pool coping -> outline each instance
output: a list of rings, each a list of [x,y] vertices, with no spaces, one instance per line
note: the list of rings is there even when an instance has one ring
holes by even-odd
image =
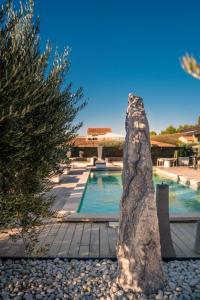
[[[82,176],[81,174],[78,182],[70,195],[65,204],[62,208],[58,213],[61,218],[62,216],[65,218],[67,217],[64,215],[68,214],[70,215],[76,213],[77,213],[79,207],[84,193],[88,178],[90,173],[90,169],[85,169],[84,168]]]
[[[119,222],[119,214],[110,214],[104,215],[106,214],[84,213],[73,213],[65,218],[64,221],[69,222]],[[183,214],[179,215],[175,214],[171,214],[169,218],[170,222],[198,222],[196,221],[200,220],[200,213],[186,213],[188,214]]]
[[[200,181],[197,180],[189,176],[182,175],[180,174],[172,173],[170,172],[170,168],[162,169],[159,167],[154,167],[154,171],[157,175],[164,176],[168,178],[173,180],[178,183],[186,186],[194,190],[198,190],[200,187]]]
[[[63,207],[59,212],[59,215],[62,216],[64,222],[119,222],[119,214],[85,213],[79,213],[78,210],[80,206],[82,199],[83,195],[85,191],[88,179],[91,171],[118,171],[123,169],[118,167],[117,168],[109,167],[104,168],[100,169],[96,169],[93,167],[84,168],[83,173],[80,178],[76,186],[70,195],[67,201]],[[195,213],[180,214],[170,214],[170,222],[195,222],[200,220],[200,213],[193,212]],[[169,174],[170,178],[173,180],[177,179],[177,175],[171,173],[164,170],[161,170],[154,167],[154,171],[159,175],[156,170],[162,171],[161,173],[166,176]]]

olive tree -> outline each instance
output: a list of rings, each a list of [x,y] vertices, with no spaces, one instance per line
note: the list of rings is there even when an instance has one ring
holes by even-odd
[[[66,153],[82,123],[74,124],[75,117],[85,104],[82,100],[82,89],[71,92],[72,83],[67,84],[66,77],[69,66],[69,52],[67,47],[62,55],[55,53],[52,66],[49,62],[52,50],[48,42],[44,53],[40,50],[39,25],[38,19],[34,19],[34,2],[30,0],[26,5],[21,5],[18,11],[14,9],[13,2],[7,1],[0,11],[0,133],[0,225],[4,228],[16,228],[18,233],[13,236],[23,238],[27,252],[31,253],[37,240],[37,234],[43,219],[52,216],[51,205],[54,198],[44,197],[44,193],[51,187],[48,177],[58,171],[59,164],[67,162]]]

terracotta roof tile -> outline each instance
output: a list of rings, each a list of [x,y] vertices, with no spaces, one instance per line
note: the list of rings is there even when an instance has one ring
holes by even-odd
[[[101,135],[105,134],[109,132],[111,133],[112,132],[112,128],[88,128],[87,130],[87,134],[90,135]]]
[[[151,145],[153,146],[164,147],[176,147],[176,145],[162,142],[155,141],[151,141]]]

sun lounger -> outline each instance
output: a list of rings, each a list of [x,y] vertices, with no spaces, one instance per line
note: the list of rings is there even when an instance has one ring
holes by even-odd
[[[175,158],[158,158],[157,161],[157,166],[168,167],[175,166],[176,162],[177,162],[177,158],[173,157]]]

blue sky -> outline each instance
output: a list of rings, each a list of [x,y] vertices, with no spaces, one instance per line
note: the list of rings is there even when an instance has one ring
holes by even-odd
[[[71,67],[68,77],[74,84],[74,89],[81,85],[84,89],[85,98],[89,98],[88,106],[79,114],[79,119],[83,120],[84,125],[80,132],[81,134],[85,133],[87,127],[112,127],[114,132],[124,133],[124,124],[128,93],[132,92],[143,97],[151,129],[159,131],[171,124],[177,125],[181,123],[195,123],[200,113],[200,81],[194,79],[184,73],[180,66],[179,59],[186,52],[194,54],[200,61],[200,0],[169,0],[165,1],[155,0],[61,0],[52,1],[35,0],[35,8],[41,19],[41,36],[42,46],[48,38],[62,52],[64,46],[68,46],[72,49],[70,57]]]

